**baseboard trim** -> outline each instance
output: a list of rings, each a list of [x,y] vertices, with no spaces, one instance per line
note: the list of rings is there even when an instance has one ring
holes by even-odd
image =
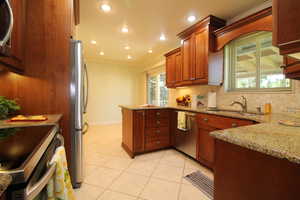
[[[92,122],[88,123],[92,126],[101,125],[108,125],[121,124],[121,121],[109,121],[105,122]]]

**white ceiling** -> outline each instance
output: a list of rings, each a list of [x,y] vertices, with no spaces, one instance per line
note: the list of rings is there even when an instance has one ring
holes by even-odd
[[[124,62],[139,65],[157,57],[178,46],[180,42],[176,35],[183,30],[191,25],[186,19],[191,14],[195,15],[198,20],[211,14],[224,19],[230,19],[239,14],[264,2],[266,0],[106,0],[107,3],[111,5],[112,11],[106,14],[99,8],[103,0],[81,0],[81,21],[77,31],[77,38],[83,41],[85,46],[85,56],[87,59],[100,60],[105,60],[113,62]],[[121,28],[126,24],[129,29],[129,33],[125,34],[121,32]],[[163,42],[159,40],[161,32],[166,35],[167,40]],[[96,40],[98,44],[92,45],[89,41]],[[130,50],[123,49],[127,45],[131,46]],[[100,51],[105,52],[104,56],[99,55]],[[132,60],[127,59],[128,54],[132,56]],[[149,49],[153,50],[152,54],[147,53]]]

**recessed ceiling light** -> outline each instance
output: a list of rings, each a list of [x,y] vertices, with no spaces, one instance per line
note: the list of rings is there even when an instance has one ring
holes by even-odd
[[[108,12],[111,11],[111,6],[107,4],[103,4],[102,3],[101,8],[104,12]]]
[[[132,56],[128,55],[127,57],[128,59],[132,59]]]
[[[125,50],[129,50],[130,48],[130,46],[125,46],[124,48]]]
[[[153,50],[151,49],[147,51],[149,52],[147,53],[153,53]]]
[[[161,41],[165,41],[166,39],[165,35],[163,34],[161,34],[160,39]]]
[[[120,30],[124,33],[128,33],[129,32],[128,27],[125,26]]]
[[[96,44],[98,43],[94,40],[91,40],[91,44]]]
[[[103,50],[102,52],[101,50],[100,55],[103,56],[104,54]]]
[[[192,15],[190,16],[186,19],[190,22],[194,22],[196,19],[196,17]]]

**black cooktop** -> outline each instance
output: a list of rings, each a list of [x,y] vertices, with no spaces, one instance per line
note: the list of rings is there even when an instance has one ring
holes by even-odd
[[[0,172],[3,171],[15,169],[19,168],[25,161],[32,152],[34,152],[48,135],[53,128],[53,126],[33,126],[29,127],[13,128],[4,129],[0,129]]]

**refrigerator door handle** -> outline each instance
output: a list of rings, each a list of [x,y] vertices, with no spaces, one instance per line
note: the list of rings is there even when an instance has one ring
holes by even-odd
[[[85,114],[87,111],[88,100],[89,92],[89,79],[88,75],[87,66],[88,65],[84,64],[84,73],[85,85],[83,90],[84,96],[84,104],[83,113]]]

